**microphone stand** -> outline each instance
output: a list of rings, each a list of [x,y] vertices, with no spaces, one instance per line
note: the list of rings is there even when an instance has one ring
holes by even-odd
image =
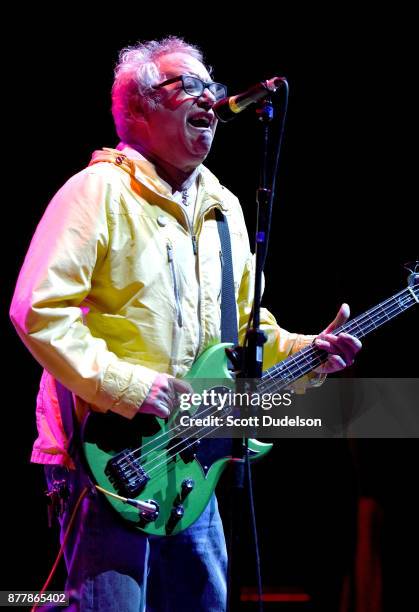
[[[281,128],[271,184],[268,181],[268,160],[270,124],[274,117],[274,108],[270,97],[267,97],[257,105],[256,112],[262,128],[260,158],[259,186],[256,193],[257,215],[255,246],[255,279],[253,308],[243,347],[237,347],[228,353],[234,361],[238,359],[240,364],[237,377],[243,380],[244,387],[239,390],[250,395],[256,391],[257,381],[262,376],[263,360],[263,346],[266,341],[266,335],[260,328],[260,306],[262,290],[262,275],[267,253],[276,174],[278,167],[280,150],[285,120],[286,106],[281,122]],[[251,474],[248,452],[248,438],[235,438],[232,447],[232,478],[229,529],[229,555],[227,612],[238,612],[241,608],[240,542],[241,520],[243,509],[245,483],[247,483],[252,518],[258,580],[259,602],[259,610],[262,611],[262,587],[260,573],[260,565],[256,526],[254,514]],[[285,79],[283,80],[288,94],[288,85]]]

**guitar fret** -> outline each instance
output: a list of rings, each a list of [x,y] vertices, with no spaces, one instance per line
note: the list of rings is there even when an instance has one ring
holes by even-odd
[[[357,335],[353,333],[355,330],[357,327],[361,335],[362,333],[363,335],[363,329],[358,323],[356,319],[351,323],[351,324],[347,326],[347,329],[345,329],[345,332],[352,333],[355,335]]]
[[[362,337],[374,329],[376,329],[389,320],[411,306],[415,303],[407,288],[394,297],[368,311],[337,329],[335,333],[343,332],[351,333],[357,337]],[[355,326],[359,331],[355,332]],[[406,297],[402,297],[404,293]],[[374,315],[371,314],[373,311]]]

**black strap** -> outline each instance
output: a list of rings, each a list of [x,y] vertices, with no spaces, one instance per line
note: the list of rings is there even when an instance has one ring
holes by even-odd
[[[222,279],[221,302],[221,342],[230,342],[237,346],[238,342],[238,331],[237,322],[236,303],[234,287],[234,281],[231,246],[230,235],[227,220],[225,216],[219,209],[215,209],[218,230],[220,239],[222,256]]]

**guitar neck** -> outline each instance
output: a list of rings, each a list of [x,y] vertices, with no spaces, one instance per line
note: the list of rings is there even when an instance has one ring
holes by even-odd
[[[391,297],[334,330],[333,334],[347,333],[360,339],[372,332],[419,302],[419,289],[417,285],[408,287]],[[266,391],[272,386],[276,392],[319,366],[327,360],[327,352],[310,345],[265,371],[258,386],[260,391]]]

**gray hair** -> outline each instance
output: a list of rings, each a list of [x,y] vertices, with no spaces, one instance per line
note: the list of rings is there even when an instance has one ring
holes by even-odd
[[[165,76],[161,74],[158,64],[159,57],[170,53],[179,52],[186,53],[203,62],[203,56],[201,51],[197,46],[187,43],[180,37],[170,36],[160,40],[151,40],[122,49],[119,56],[119,61],[115,69],[115,76],[112,91],[112,112],[118,136],[128,144],[135,133],[135,125],[138,120],[138,113],[145,109],[155,109],[161,94],[151,88],[163,80]]]

